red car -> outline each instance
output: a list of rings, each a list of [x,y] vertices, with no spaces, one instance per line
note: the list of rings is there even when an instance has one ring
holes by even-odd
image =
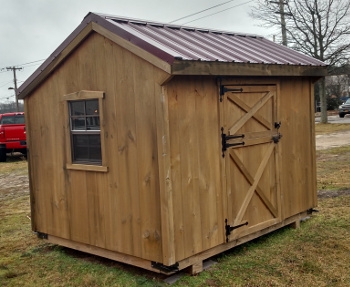
[[[16,112],[10,113],[0,114],[0,162],[6,161],[6,153],[15,152],[20,152],[25,155],[27,151],[26,146],[26,133],[24,116],[24,112]]]

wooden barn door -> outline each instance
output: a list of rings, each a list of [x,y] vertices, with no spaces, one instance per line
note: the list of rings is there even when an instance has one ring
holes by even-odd
[[[280,222],[280,202],[278,177],[278,142],[282,140],[279,131],[280,123],[277,118],[277,108],[276,85],[269,86],[222,86],[221,91],[222,151],[224,174],[224,187],[226,191],[226,213],[225,220],[226,242],[231,241],[243,236],[263,229]]]

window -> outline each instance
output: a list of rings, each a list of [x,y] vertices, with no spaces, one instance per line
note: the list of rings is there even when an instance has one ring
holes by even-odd
[[[101,164],[102,160],[101,149],[100,122],[99,111],[99,106],[98,99],[93,99],[89,100],[85,100],[69,101],[70,126],[72,150],[72,163],[80,163]]]
[[[1,124],[24,124],[24,114],[16,114],[14,115],[4,115],[1,120],[0,123]]]
[[[95,171],[102,172],[109,172],[106,163],[105,144],[103,123],[103,106],[104,92],[100,91],[85,91],[81,91],[63,96],[62,99],[64,106],[65,129],[66,157],[66,169],[73,170]]]

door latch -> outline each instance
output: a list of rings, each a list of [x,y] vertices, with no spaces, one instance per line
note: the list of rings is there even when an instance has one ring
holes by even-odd
[[[277,129],[278,130],[281,126],[281,122],[275,122],[274,125],[275,129]]]
[[[282,134],[278,131],[281,126],[281,122],[275,122],[274,125],[275,129],[277,129],[277,134],[273,136],[272,137],[273,142],[276,144],[279,142],[282,137]]]
[[[280,133],[277,134],[272,137],[273,142],[276,144],[279,142],[282,137],[282,134]]]

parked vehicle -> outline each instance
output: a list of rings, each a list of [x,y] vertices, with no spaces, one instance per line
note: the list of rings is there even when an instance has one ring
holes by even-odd
[[[20,152],[26,156],[27,149],[26,148],[26,133],[24,116],[24,112],[16,112],[10,113],[0,114],[0,162],[6,161],[6,154],[13,152]]]
[[[350,114],[350,98],[348,99],[347,99],[345,103],[339,106],[339,117],[343,119],[346,114]]]
[[[346,96],[344,97],[342,97],[340,98],[341,104],[344,104],[350,97]]]

